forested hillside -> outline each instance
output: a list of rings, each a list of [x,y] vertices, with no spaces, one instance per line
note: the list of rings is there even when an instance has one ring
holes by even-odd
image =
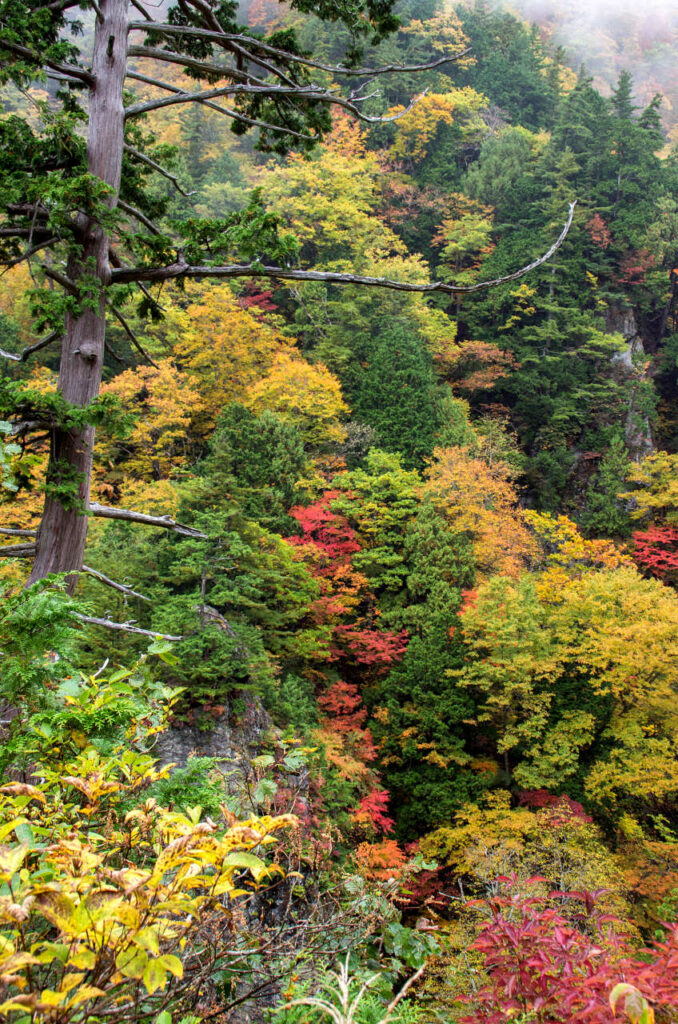
[[[609,97],[549,33],[481,2],[355,0],[150,3],[0,0],[0,773],[0,1016],[15,1024],[247,1024],[434,1024],[676,1022],[678,1017],[678,162],[661,95],[639,100],[632,74],[622,68]]]

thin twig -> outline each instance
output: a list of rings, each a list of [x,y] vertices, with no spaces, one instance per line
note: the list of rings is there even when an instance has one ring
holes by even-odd
[[[10,269],[24,261],[29,259],[39,251],[50,246],[58,241],[57,236],[53,236],[33,246],[23,253],[6,263],[3,267],[0,273],[0,277],[4,275]],[[32,232],[34,225],[31,225]]]
[[[119,583],[109,578],[99,571],[83,564],[82,567],[82,572],[89,575],[108,586],[128,596],[134,597],[146,602],[151,603],[151,599],[135,591],[130,587],[124,584]]]
[[[132,622],[118,623],[106,618],[102,618],[87,616],[80,613],[74,613],[74,617],[83,623],[100,626],[114,630],[137,634],[170,641],[180,641],[184,639],[183,636],[163,634],[157,631],[148,630],[135,626]]]
[[[188,198],[196,194],[195,190],[190,192],[186,192],[179,183],[177,177],[161,165],[140,151],[124,143],[123,150],[139,161],[144,163],[152,168],[174,184],[175,188],[184,196]]]
[[[146,351],[123,315],[113,304],[107,297],[106,304],[111,311],[118,320],[135,348],[136,348],[147,362],[157,369],[159,369],[158,365]]]
[[[117,206],[125,212],[132,216],[145,226],[146,226],[151,233],[157,235],[161,235],[162,233],[158,227],[141,211],[122,200],[118,199],[117,202]]]

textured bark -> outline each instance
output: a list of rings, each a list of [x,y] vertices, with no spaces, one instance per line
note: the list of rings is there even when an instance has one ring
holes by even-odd
[[[48,474],[50,487],[76,481],[78,497],[48,492],[37,540],[37,552],[30,581],[43,578],[50,573],[76,572],[81,569],[85,544],[94,437],[94,428],[80,430],[55,430],[52,435]],[[127,56],[127,0],[100,0],[101,15],[96,21],[92,68],[94,81],[90,88],[90,109],[87,151],[89,172],[113,188],[110,206],[115,205],[120,182],[124,127],[123,88]],[[88,221],[83,226],[82,252],[69,265],[68,276],[76,282],[85,274],[95,272],[102,286],[97,309],[86,309],[79,316],[67,318],[60,365],[59,390],[70,403],[85,407],[97,397],[101,381],[105,336],[105,307],[104,288],[110,281],[107,236],[96,222]],[[72,590],[78,580],[75,574],[68,579]]]

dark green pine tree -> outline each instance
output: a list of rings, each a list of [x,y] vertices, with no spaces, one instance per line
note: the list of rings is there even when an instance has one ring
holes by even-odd
[[[358,391],[352,401],[353,410],[357,419],[370,425],[376,430],[378,444],[387,451],[400,452],[403,457],[403,464],[409,467],[420,465],[433,450],[436,434],[441,425],[440,396],[436,381],[432,357],[423,340],[415,331],[399,324],[395,324],[374,339],[372,351],[368,355],[368,365],[360,382]]]
[[[390,625],[408,627],[411,639],[403,660],[367,697],[370,706],[387,710],[377,713],[371,728],[383,752],[382,776],[391,796],[400,838],[409,839],[451,819],[458,807],[478,796],[484,784],[466,765],[471,760],[465,744],[475,706],[468,689],[458,688],[448,673],[462,664],[463,654],[459,638],[457,614],[462,601],[462,589],[473,584],[473,559],[467,539],[452,533],[432,506],[425,502],[408,528],[404,548],[409,571],[399,604],[384,615]]]
[[[274,413],[265,410],[258,416],[239,404],[232,404],[226,410],[219,421],[210,446],[211,452],[200,469],[205,489],[214,494],[231,494],[245,517],[254,520],[267,529],[286,536],[295,531],[295,521],[286,513],[302,499],[296,483],[306,471],[308,460],[297,427],[284,421]]]

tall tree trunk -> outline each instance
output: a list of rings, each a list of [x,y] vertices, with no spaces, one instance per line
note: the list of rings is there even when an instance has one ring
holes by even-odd
[[[69,578],[70,590],[74,589],[82,563],[88,524],[86,511],[89,501],[94,435],[94,428],[88,427],[82,430],[53,430],[47,476],[48,487],[30,582],[44,578],[49,573],[77,573]],[[97,15],[92,66],[95,82],[90,92],[87,154],[89,172],[113,188],[109,203],[111,207],[115,205],[120,183],[124,128],[123,90],[127,58],[127,18],[128,0],[100,0],[101,18]],[[82,252],[69,264],[69,276],[76,282],[94,269],[101,286],[97,309],[84,309],[78,316],[67,316],[60,363],[59,392],[72,404],[85,407],[97,397],[101,383],[105,336],[105,288],[110,279],[107,235],[98,223],[89,219],[83,226]]]

